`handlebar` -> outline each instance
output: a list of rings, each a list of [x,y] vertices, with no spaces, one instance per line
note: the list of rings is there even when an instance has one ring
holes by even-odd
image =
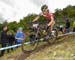
[[[31,29],[36,28],[36,29],[39,28],[42,30],[48,30],[49,28],[49,26],[41,24],[38,23],[40,22],[32,22],[31,21],[30,26]]]

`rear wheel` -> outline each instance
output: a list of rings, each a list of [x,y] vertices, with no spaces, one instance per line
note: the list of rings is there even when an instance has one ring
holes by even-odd
[[[53,31],[49,37],[49,39],[47,40],[49,44],[51,44],[55,42],[58,36],[58,31],[56,29],[54,30]]]

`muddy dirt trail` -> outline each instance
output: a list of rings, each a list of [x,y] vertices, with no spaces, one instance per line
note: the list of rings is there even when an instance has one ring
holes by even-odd
[[[53,59],[57,60],[61,60],[59,59],[63,60],[67,60],[66,59],[70,60],[74,60],[75,58],[74,59],[75,55],[75,51],[74,53],[75,47],[74,48],[75,44],[75,36],[65,36],[67,37],[60,38],[57,40],[58,41],[53,44],[51,44],[51,45],[46,43],[41,46],[38,47],[35,51],[22,53],[21,55],[16,58],[16,60],[55,60]],[[40,44],[41,44],[41,43],[40,42]]]

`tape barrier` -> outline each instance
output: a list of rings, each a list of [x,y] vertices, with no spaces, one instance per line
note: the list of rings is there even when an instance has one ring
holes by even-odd
[[[2,48],[0,48],[0,51],[5,50],[12,48],[14,48],[22,45],[23,44],[19,44],[15,45]],[[26,44],[30,44],[30,42],[25,42],[27,43],[23,43]]]
[[[16,45],[10,46],[2,48],[0,48],[0,51],[8,49],[17,47],[22,45],[23,44],[18,44]],[[75,34],[75,32],[71,32],[61,35],[58,36],[58,37],[67,35],[74,34]],[[27,43],[23,43],[26,44],[30,44],[30,42],[25,42]]]
[[[73,34],[74,36],[75,32],[70,32],[62,35],[58,35],[58,37],[62,36],[69,35]]]

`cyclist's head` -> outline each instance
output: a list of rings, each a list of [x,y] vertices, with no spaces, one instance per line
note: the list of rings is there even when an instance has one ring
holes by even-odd
[[[41,8],[42,13],[43,12],[47,9],[48,9],[48,6],[47,5],[43,5]]]

